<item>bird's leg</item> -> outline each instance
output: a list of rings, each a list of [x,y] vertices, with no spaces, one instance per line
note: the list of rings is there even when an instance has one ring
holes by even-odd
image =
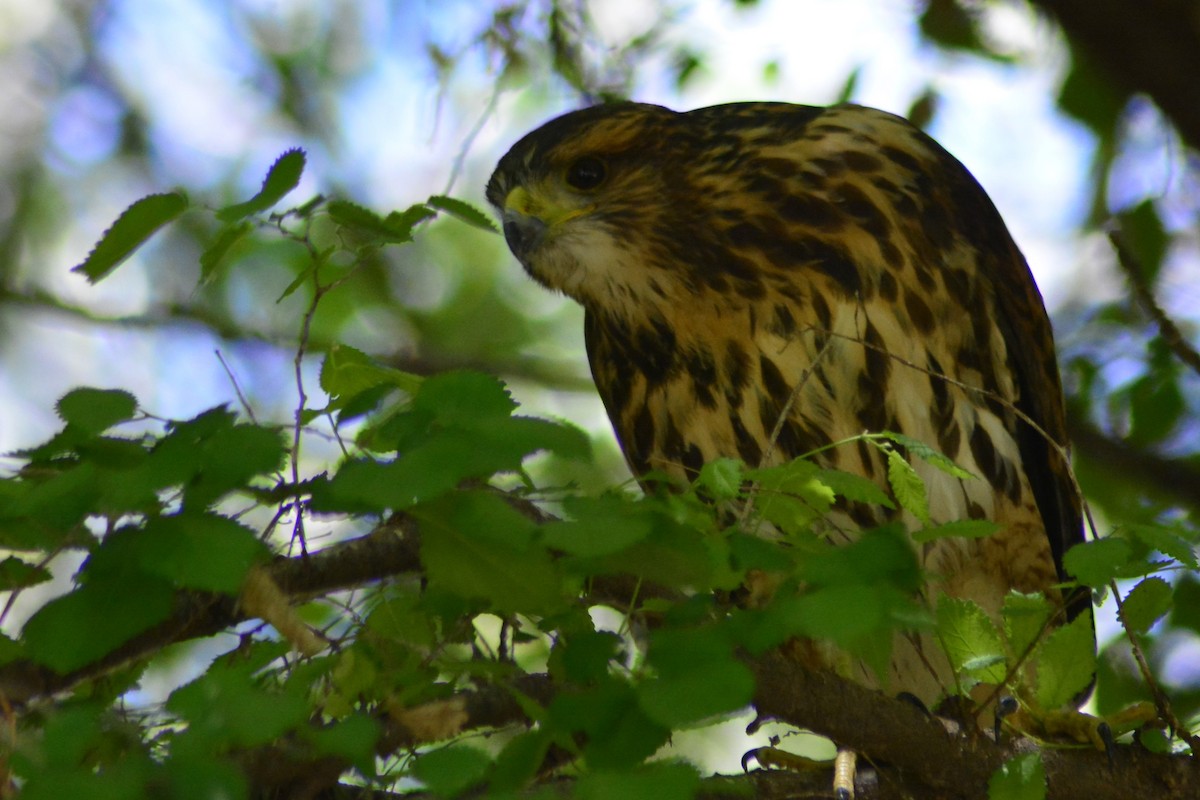
[[[1116,737],[1147,726],[1162,725],[1155,707],[1149,702],[1134,703],[1115,713],[1102,717],[1096,717],[1075,709],[1060,709],[1047,711],[1024,704],[1003,719],[1003,726],[1006,730],[1035,739],[1066,741],[1079,744],[1089,745],[1108,754],[1111,763]]]
[[[836,800],[854,800],[854,786],[856,771],[857,754],[852,750],[839,748],[835,757],[833,787]]]

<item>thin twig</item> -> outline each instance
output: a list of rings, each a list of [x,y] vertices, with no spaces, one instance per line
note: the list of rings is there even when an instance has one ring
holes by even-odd
[[[1128,278],[1137,301],[1155,322],[1162,340],[1179,359],[1196,373],[1200,375],[1200,353],[1185,338],[1176,324],[1166,313],[1156,300],[1151,287],[1147,284],[1145,268],[1129,246],[1122,231],[1115,227],[1107,233],[1117,255],[1118,263]]]

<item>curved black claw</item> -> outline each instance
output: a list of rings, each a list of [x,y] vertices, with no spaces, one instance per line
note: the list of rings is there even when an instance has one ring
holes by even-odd
[[[994,740],[999,742],[1001,737],[1002,722],[1004,718],[1014,713],[1019,709],[1019,705],[1017,701],[1013,696],[1005,695],[998,699],[996,706],[994,717]]]
[[[921,711],[927,718],[933,716],[929,709],[922,700],[913,694],[908,692],[900,692],[894,697],[898,700],[905,702]]]
[[[1105,721],[1101,721],[1096,728],[1097,734],[1103,743],[1108,762],[1110,769],[1115,768],[1115,738],[1109,724]]]

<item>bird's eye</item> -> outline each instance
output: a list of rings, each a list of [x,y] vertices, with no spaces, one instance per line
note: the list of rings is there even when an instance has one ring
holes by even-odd
[[[607,174],[607,168],[603,161],[593,156],[584,156],[574,161],[567,169],[565,178],[568,185],[576,189],[586,191],[598,187],[604,180]]]

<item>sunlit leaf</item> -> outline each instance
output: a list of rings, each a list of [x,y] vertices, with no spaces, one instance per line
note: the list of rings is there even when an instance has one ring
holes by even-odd
[[[965,673],[980,681],[995,684],[1002,683],[1005,677],[1005,649],[1000,635],[993,621],[975,601],[945,596],[939,599],[937,607],[937,633],[956,672]]]
[[[927,526],[931,523],[928,507],[928,500],[924,483],[914,469],[903,456],[894,450],[888,449],[887,453],[888,479],[896,499],[900,506],[911,513],[920,521]]]
[[[1072,705],[1077,695],[1089,686],[1094,677],[1096,665],[1095,642],[1092,619],[1090,615],[1085,614],[1052,632],[1039,648],[1037,658],[1037,684],[1035,696],[1038,703],[1043,709],[1052,710]]]

